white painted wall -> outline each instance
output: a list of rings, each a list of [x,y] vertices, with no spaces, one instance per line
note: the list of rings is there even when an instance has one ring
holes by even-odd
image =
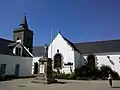
[[[117,53],[97,53],[93,54],[96,55],[96,62],[98,63],[97,66],[100,67],[102,65],[107,65],[111,67],[114,71],[118,72],[119,76],[120,74],[120,61],[119,56],[120,58],[120,52],[115,52]],[[115,64],[114,65],[111,63],[107,57],[108,56],[109,56],[111,61]],[[86,58],[86,54],[84,57]]]
[[[82,63],[80,59],[80,53],[76,51],[74,51],[74,58],[75,68],[80,68],[80,67]]]
[[[83,54],[81,54],[80,57],[81,62],[81,66],[85,65],[87,61]]]
[[[53,60],[54,55],[57,53],[57,49],[59,49],[59,51],[63,56],[63,63],[65,63],[69,62],[73,63],[73,65],[72,69],[74,70],[75,66],[74,59],[74,51],[70,45],[68,45],[68,44],[58,32],[58,34],[53,41],[49,46],[48,51],[48,57],[51,58],[51,55]],[[63,70],[62,68],[61,72],[69,73],[70,71],[70,70],[69,66],[64,66],[63,64]],[[51,48],[52,46],[52,50]],[[52,55],[51,54],[52,52]],[[54,61],[53,62],[54,64]]]
[[[32,74],[34,74],[34,63],[39,62],[38,60],[42,57],[33,57],[32,66]]]
[[[20,64],[19,76],[31,76],[32,70],[31,72],[32,66],[32,62],[33,58],[29,57],[24,57],[16,56],[4,55],[0,54],[0,66],[2,64],[6,64],[6,72],[5,70],[6,75],[14,75],[15,71],[15,64]]]

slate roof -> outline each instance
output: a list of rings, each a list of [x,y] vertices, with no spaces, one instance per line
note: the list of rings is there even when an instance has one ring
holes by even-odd
[[[33,56],[37,56],[35,57],[39,56],[38,57],[43,55],[44,53],[44,46],[35,46],[37,47],[33,47]]]
[[[8,47],[9,43],[13,43],[13,41],[4,39],[2,38],[0,38],[0,54],[4,54],[7,55],[11,54],[11,51]]]
[[[68,43],[76,50],[83,54],[92,53],[103,53],[107,52],[105,53],[110,52],[120,52],[120,39],[113,40],[101,41],[90,42],[78,43],[73,43],[69,41],[69,40],[64,37],[63,37],[67,42]],[[33,50],[33,56],[39,56],[43,55],[44,50],[44,46],[37,46],[39,47],[34,47]]]
[[[62,36],[67,43],[74,48],[74,50],[79,52],[80,53],[79,49],[77,48],[76,47],[73,43],[66,38]]]
[[[14,54],[13,53],[13,47],[19,43],[20,42],[16,42],[9,40],[1,38],[0,39],[0,54],[9,55],[17,56]],[[30,51],[27,51],[26,47],[20,43],[20,44],[24,49],[22,50],[26,53],[24,53],[24,57],[32,57],[31,53],[28,52]]]
[[[16,42],[12,42],[14,43],[10,43],[9,42],[8,47],[13,47],[18,43]]]
[[[74,43],[75,47],[82,53],[86,54],[87,53],[99,53],[112,52],[120,52],[120,39],[115,39],[117,40],[112,40],[102,41],[90,42],[78,43]]]

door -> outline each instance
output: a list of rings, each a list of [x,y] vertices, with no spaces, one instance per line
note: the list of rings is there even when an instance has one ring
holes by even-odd
[[[1,67],[0,68],[2,73],[5,74],[6,64],[1,64]]]
[[[34,64],[34,74],[37,74],[38,72],[38,63],[36,61]]]
[[[45,70],[44,72],[45,68],[45,65],[43,64],[41,65],[40,66],[40,73],[45,73]]]
[[[15,66],[15,76],[18,77],[19,75],[19,70],[20,66],[21,65],[17,64]]]

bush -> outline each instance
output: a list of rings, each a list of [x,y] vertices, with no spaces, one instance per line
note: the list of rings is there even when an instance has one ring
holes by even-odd
[[[80,68],[75,69],[76,79],[82,79],[83,80],[87,78],[90,79],[94,80],[99,79],[107,79],[108,77],[108,71],[110,71],[113,78],[114,79],[119,79],[119,77],[118,73],[114,71],[108,66],[102,65],[99,70],[97,67],[93,67],[91,68],[86,65],[85,65]]]
[[[76,79],[76,77],[74,73],[70,74],[70,73],[67,74],[63,73],[59,73],[59,74],[56,72],[54,72],[53,76],[55,77],[53,78],[62,79]]]
[[[119,77],[118,73],[114,71],[108,66],[102,65],[100,68],[101,75],[101,79],[105,79],[109,76],[108,75],[109,70],[111,74],[113,79],[119,78]]]
[[[75,78],[77,79],[75,80],[81,80],[81,77],[79,76]]]
[[[54,77],[60,79],[69,79],[84,80],[93,80],[104,79],[102,80],[107,79],[108,79],[108,71],[110,71],[113,78],[113,79],[117,79],[115,80],[119,79],[120,81],[120,78],[117,72],[113,71],[109,66],[102,65],[99,70],[97,67],[93,67],[91,68],[86,65],[85,65],[80,68],[75,69],[75,73],[70,74],[60,73],[54,72]]]
[[[98,68],[90,68],[86,65],[85,65],[80,68],[75,70],[76,76],[79,77],[77,76],[83,77],[87,77],[93,79],[100,77],[100,72]]]

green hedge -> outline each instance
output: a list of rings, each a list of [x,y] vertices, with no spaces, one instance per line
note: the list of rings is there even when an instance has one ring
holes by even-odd
[[[120,78],[117,72],[113,71],[109,66],[102,65],[99,70],[96,66],[96,68],[91,68],[86,65],[84,66],[80,67],[82,68],[75,69],[75,73],[70,74],[60,73],[54,72],[54,77],[60,79],[65,79],[80,80],[97,80],[101,79],[104,80],[108,79],[108,71],[110,71],[113,78],[113,79],[118,80],[120,80]]]
[[[74,73],[72,74],[67,73],[69,74],[62,73],[59,73],[59,74],[56,72],[54,72],[54,77],[58,79],[75,79],[76,77]]]

